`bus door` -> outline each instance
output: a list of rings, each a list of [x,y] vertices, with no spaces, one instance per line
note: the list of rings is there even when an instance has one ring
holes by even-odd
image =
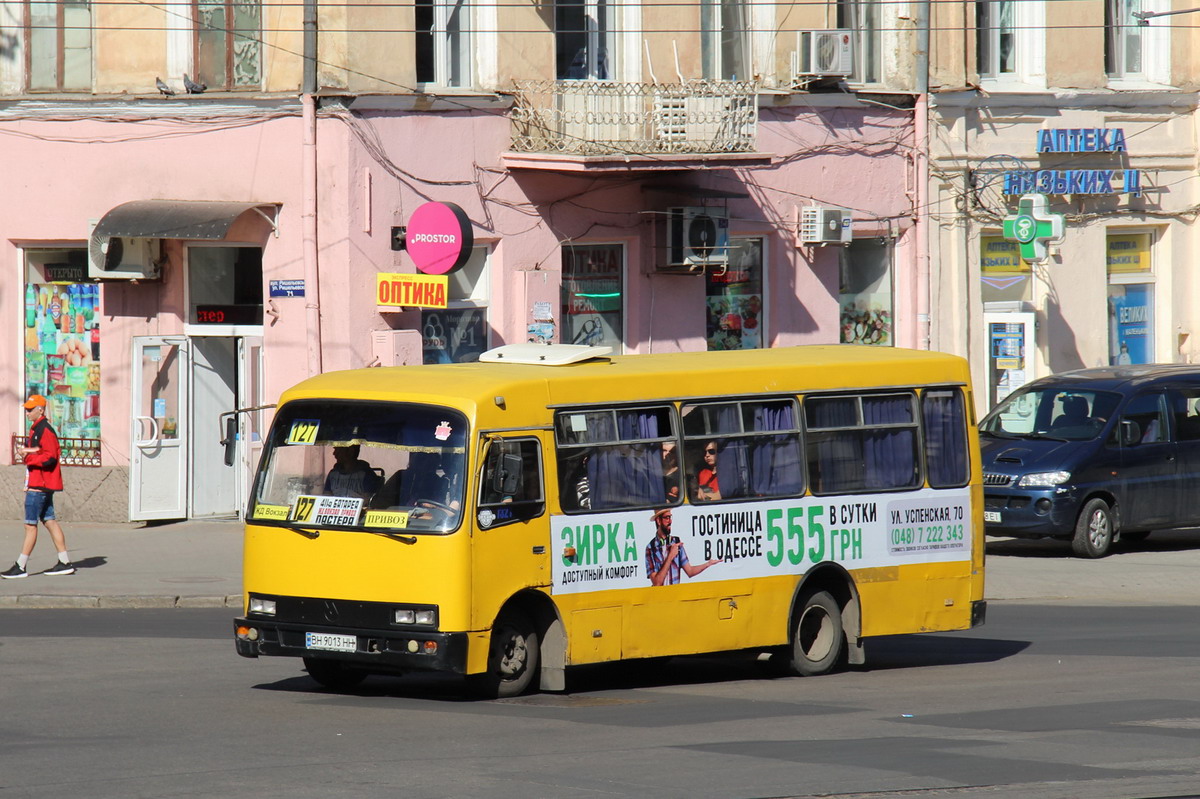
[[[491,624],[504,601],[522,588],[550,585],[549,559],[554,546],[548,539],[544,485],[543,444],[537,433],[530,431],[482,435],[477,451],[482,459],[475,471],[477,476],[475,525],[477,530],[472,545],[475,624],[486,627]]]

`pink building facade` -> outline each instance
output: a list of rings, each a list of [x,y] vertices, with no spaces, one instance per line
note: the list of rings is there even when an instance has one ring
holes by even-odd
[[[309,116],[295,99],[262,104],[193,98],[58,106],[13,102],[0,117],[8,157],[0,245],[13,288],[0,308],[0,365],[10,377],[9,438],[23,433],[20,400],[32,390],[50,396],[52,415],[68,446],[61,512],[66,519],[112,521],[235,516],[243,506],[270,409],[233,413],[273,403],[281,391],[314,371],[471,359],[490,346],[529,340],[605,344],[624,354],[847,342],[920,347],[914,218],[921,165],[914,154],[913,114],[834,94],[776,105],[760,100],[755,152],[701,157],[576,158],[512,152],[511,125],[505,103],[433,101],[420,109],[396,107],[396,97],[322,98]],[[411,257],[397,245],[415,209],[428,202],[453,203],[470,218],[475,245],[467,265],[450,277],[446,308],[380,305],[379,275],[415,272]],[[820,233],[829,243],[804,241],[814,209],[846,211],[847,231]],[[23,469],[15,463],[4,472],[14,518]]]

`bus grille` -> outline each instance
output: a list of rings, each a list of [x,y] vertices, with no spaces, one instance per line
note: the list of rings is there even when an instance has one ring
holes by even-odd
[[[983,475],[983,482],[985,486],[1000,487],[1005,487],[1010,485],[1015,480],[1014,476],[1000,473],[985,473]]]

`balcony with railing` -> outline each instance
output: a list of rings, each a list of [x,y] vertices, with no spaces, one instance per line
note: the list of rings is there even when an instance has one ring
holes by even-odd
[[[511,166],[553,169],[589,169],[617,165],[621,168],[679,169],[698,161],[729,160],[739,163],[767,160],[769,156],[755,152],[758,115],[756,83],[745,81],[691,81],[683,83],[642,83],[572,80],[516,81],[512,114],[512,146],[504,161]]]

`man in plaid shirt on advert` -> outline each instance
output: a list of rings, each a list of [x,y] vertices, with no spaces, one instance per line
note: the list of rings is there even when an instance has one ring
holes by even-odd
[[[647,574],[653,585],[670,585],[679,583],[681,570],[690,577],[694,577],[719,561],[715,558],[697,566],[690,564],[685,550],[679,538],[670,535],[673,514],[669,508],[655,510],[651,517],[656,525],[656,536],[646,546],[646,562]]]

